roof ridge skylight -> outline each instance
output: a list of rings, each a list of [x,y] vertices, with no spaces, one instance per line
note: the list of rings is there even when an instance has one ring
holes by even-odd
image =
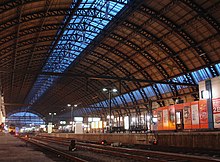
[[[91,42],[108,24],[119,11],[127,4],[129,0],[111,0],[113,1],[105,0],[83,0],[78,9],[75,13],[67,27],[56,46],[49,57],[42,71],[45,72],[57,72],[62,73],[69,68],[72,63]],[[28,95],[26,99],[26,103],[33,104],[42,96],[59,77],[55,76],[51,76],[39,75],[34,85]],[[74,5],[70,7],[74,8]],[[98,27],[95,30],[94,27]],[[56,33],[60,33],[59,31]]]

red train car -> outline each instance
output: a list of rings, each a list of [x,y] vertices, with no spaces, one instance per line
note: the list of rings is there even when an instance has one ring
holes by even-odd
[[[205,100],[199,100],[201,101],[196,101],[187,103],[172,105],[158,108],[154,111],[154,115],[157,116],[157,129],[160,130],[173,130],[192,129],[207,129],[208,127],[208,118],[207,101]]]

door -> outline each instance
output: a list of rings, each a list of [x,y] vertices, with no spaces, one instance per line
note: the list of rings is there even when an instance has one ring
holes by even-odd
[[[183,117],[183,111],[181,110],[177,110],[176,113],[176,130],[182,130],[184,128]]]

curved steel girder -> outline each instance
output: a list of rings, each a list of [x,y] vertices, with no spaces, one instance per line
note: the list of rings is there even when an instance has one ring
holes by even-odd
[[[184,38],[188,41],[189,45],[191,43],[192,45],[192,42],[194,46],[195,42],[195,41],[191,39],[187,34],[182,31],[183,32],[179,32],[182,34],[183,38]],[[203,51],[199,48],[196,46],[197,47],[192,46],[197,52],[201,54],[202,53],[204,53],[204,51]],[[187,81],[193,81],[195,84],[195,81],[194,81],[192,76],[187,74],[187,78],[191,79]],[[213,76],[217,75],[217,74],[216,70],[213,69],[214,72],[212,72]],[[170,27],[175,27],[175,25],[173,24],[171,24]],[[207,58],[203,59],[205,61],[203,62],[207,62]],[[195,89],[194,87],[193,91],[197,91],[196,87]],[[178,31],[180,28],[176,30],[173,31]],[[169,21],[168,25],[170,23]],[[211,69],[210,69],[211,71],[213,70]],[[160,20],[159,17],[158,19]],[[163,17],[162,19],[164,19]]]
[[[12,60],[12,69],[15,70],[16,66],[16,60],[17,62],[16,58],[18,45],[18,39],[20,35],[19,35],[22,17],[23,11],[22,13],[23,6],[24,8],[23,4],[23,0],[22,3],[18,8],[17,6],[17,13],[18,17],[17,18],[18,22],[17,20],[18,25],[15,27],[17,27],[17,31],[16,36],[17,38],[15,42],[15,47]],[[14,73],[12,73],[11,78],[11,91],[10,98],[12,98],[12,94],[14,93],[14,87],[13,85],[15,80],[15,76]],[[47,13],[50,5],[50,2],[52,1],[48,0],[46,1],[46,5],[44,7],[45,11],[44,13],[44,17]],[[40,30],[41,30],[44,20],[44,18],[43,18],[40,23],[41,25]],[[39,34],[38,32],[36,39],[37,40],[38,40]],[[35,44],[35,42],[32,43]],[[26,78],[26,75],[25,76]]]
[[[118,67],[119,70],[124,73],[127,77],[132,76],[132,75],[127,69],[122,66],[121,65],[121,64],[116,62],[112,59],[108,57],[104,56],[106,55],[101,55],[100,53],[92,51],[91,53],[90,51],[90,55],[91,55],[99,59],[101,59],[107,62],[113,66],[114,67]],[[139,82],[133,82],[137,88],[142,97],[142,98],[145,102],[147,98],[148,100],[147,96],[143,90],[142,88],[141,90],[142,87]],[[106,68],[103,73],[104,73],[104,74],[109,72],[110,70]],[[134,102],[137,103],[137,101],[135,98]],[[134,75],[133,78],[135,79]],[[89,69],[88,66],[87,69]],[[117,74],[116,76],[118,76]]]
[[[81,87],[73,90],[72,90],[71,92],[67,94],[65,95],[67,96],[71,93],[72,93],[72,91],[77,91],[77,90],[81,89]],[[63,95],[61,93],[62,97],[58,98],[60,97],[57,97],[57,103],[59,99],[60,101],[60,98],[63,98]],[[88,103],[87,103],[88,106],[90,104]],[[84,96],[83,92],[82,95],[83,96]],[[80,95],[81,90],[79,93]],[[45,92],[44,96],[46,94]],[[81,100],[80,102],[82,102]],[[81,83],[81,82],[80,81],[80,83]],[[77,85],[78,85],[78,84],[77,83]],[[96,87],[96,89],[97,89],[97,88]],[[90,101],[90,98],[89,99]],[[91,99],[91,101],[92,101],[92,100]],[[47,100],[47,102],[48,102],[48,101]],[[54,104],[54,103],[53,102],[53,104]],[[104,106],[103,105],[103,107],[104,107]],[[85,105],[86,105],[86,104],[85,104]]]
[[[23,47],[31,44],[31,45],[35,43],[36,42],[36,38],[28,38],[25,40],[21,41],[17,43],[17,48]],[[50,42],[53,41],[54,37],[52,36],[42,36],[44,37],[39,37],[38,42],[39,43],[50,41]],[[7,46],[4,48],[0,50],[4,51],[2,50],[7,50],[7,48],[12,48],[10,47],[15,45],[13,44]],[[50,46],[50,45],[51,44],[47,45]]]
[[[109,107],[105,107],[99,97],[97,97],[98,99],[99,100],[95,102],[98,103],[102,106],[97,106],[97,108],[95,104],[95,107],[89,106],[90,108],[90,110],[91,112],[93,108],[94,109],[99,112],[99,113],[104,115],[105,112],[102,111],[106,109]],[[87,103],[87,105],[91,105],[90,103]],[[87,107],[88,107],[88,106],[84,106]],[[97,87],[96,86],[96,88],[97,88]]]
[[[24,60],[20,61],[20,59],[18,64],[16,64],[16,70],[26,68],[28,60]],[[32,60],[32,65],[34,69],[32,70],[37,69],[38,71],[39,67],[36,65],[41,65],[43,60],[42,58],[40,59],[39,58],[35,59],[33,62]],[[24,55],[23,59],[26,59]],[[11,68],[10,66],[8,69]],[[36,72],[35,74],[37,74]],[[27,56],[28,58],[28,55]],[[34,67],[35,66],[37,67]]]
[[[93,65],[98,68],[102,70],[102,71],[106,70],[106,67],[104,65],[97,63],[91,59],[85,58],[85,60],[84,61],[92,65]],[[94,69],[90,68],[88,69],[86,69],[86,71],[90,71],[92,73],[99,74],[99,72]],[[103,82],[102,84],[99,80],[98,83],[99,81],[102,86],[102,88],[107,85],[103,85]],[[110,72],[115,76],[119,76],[113,72]],[[109,84],[115,84],[111,81],[107,81],[111,83]],[[115,87],[117,87],[116,84]],[[104,97],[106,96],[104,95],[103,95]]]
[[[145,30],[138,26],[130,22],[126,21],[125,20],[122,24],[130,29],[134,30],[140,34],[147,39],[148,39],[165,51],[169,56],[169,57],[173,58],[175,56],[175,52],[166,44],[160,39],[149,31]],[[149,61],[156,66],[156,67],[160,72],[165,79],[169,78],[169,76],[165,69],[159,64],[154,64],[158,61],[157,60],[153,58],[150,54],[145,51],[141,50],[140,46],[138,52],[139,52]],[[174,85],[169,85],[171,89],[174,96],[178,95],[178,92]],[[182,71],[186,71],[185,66],[181,66],[181,64],[176,64]],[[177,62],[180,62],[180,60],[179,58],[176,58],[176,60],[174,59],[173,59],[175,63],[177,60],[178,59],[179,61]]]
[[[220,25],[217,20],[210,15],[208,13],[209,9],[204,10],[201,6],[198,5],[194,2],[190,0],[181,0],[181,2],[185,4],[192,9],[197,12],[199,16],[206,20],[219,34],[220,30]],[[218,76],[218,73],[216,68],[214,67],[211,68],[210,66],[208,67],[210,71],[213,76],[213,77]],[[218,1],[217,4],[213,5],[215,6],[220,3],[220,1]],[[213,7],[212,5],[211,7]],[[201,48],[202,50],[202,47]]]
[[[125,98],[123,97],[125,96],[119,95],[119,97],[121,100],[125,108],[126,107],[128,106],[128,104]],[[94,63],[96,62],[90,59],[85,59],[87,63],[88,61],[89,64],[93,64],[96,65],[97,63]],[[90,68],[91,69],[86,70],[89,71],[92,73],[98,74],[98,71],[95,70]],[[96,66],[99,68],[103,70],[105,70],[105,66],[102,65],[98,63],[99,65],[100,66]],[[113,101],[118,104],[114,104],[117,105],[119,106],[119,105],[116,100],[113,100]],[[107,85],[103,85],[101,82],[97,82],[100,83],[102,86],[103,87]],[[113,73],[112,74],[117,76],[118,75],[112,72],[109,73]],[[101,93],[102,95],[101,96],[105,94]],[[128,89],[126,87],[123,88]],[[112,84],[112,83],[113,82],[109,83]],[[117,87],[116,84],[115,87]],[[128,111],[126,110],[125,110],[126,112]],[[106,97],[105,95],[104,98]],[[130,115],[130,110],[129,113]],[[130,94],[129,95],[130,97]]]
[[[57,44],[57,46],[55,48],[56,51],[57,49],[61,51],[58,52],[65,52],[62,50],[72,50],[70,51],[74,50],[71,48],[78,47],[76,48],[80,49],[78,48],[83,49],[81,46],[75,44],[71,44],[70,40],[71,41],[72,41],[70,37],[70,39],[65,39],[65,41],[69,42],[65,44]],[[89,39],[91,41],[93,40],[89,38],[86,39]],[[82,42],[78,40],[77,42]]]
[[[111,62],[110,62],[111,64],[113,63]],[[141,92],[140,94],[142,94]],[[143,98],[144,98],[144,97],[143,96]]]
[[[36,26],[36,27],[27,28],[19,31],[19,38],[32,34],[37,34],[35,33],[39,32],[40,28],[40,26]],[[10,33],[4,37],[0,39],[0,46],[7,42],[7,43],[11,41],[13,41],[18,38],[16,36],[16,31],[15,33]],[[57,30],[60,25],[61,24],[48,24],[50,25],[45,25],[42,27],[42,31],[46,32],[50,31]]]
[[[137,26],[132,24],[131,22],[126,22],[122,24],[124,24],[126,23],[126,27],[127,26],[132,29],[137,30],[137,32],[138,32],[144,36],[148,39],[152,40],[154,42],[159,42],[159,44],[163,43],[162,39],[160,39],[153,35],[149,32],[144,30]],[[168,50],[170,49],[167,45],[164,45],[160,46],[161,48],[165,47],[165,51],[168,51],[166,52],[171,53],[171,55],[169,54],[170,58],[171,56],[175,57],[178,56],[179,53],[174,54],[173,50]],[[178,92],[176,86],[170,85],[170,87],[173,92],[174,96],[178,96]],[[213,67],[209,67],[210,71],[212,71],[218,75],[216,71],[216,70],[213,69]],[[153,61],[151,61],[152,59],[151,57],[149,60],[153,63],[159,64],[159,62],[156,63],[153,59]],[[188,78],[189,79],[191,80],[192,76],[186,76],[188,77],[187,81],[189,84],[189,82]],[[214,35],[207,39],[211,39],[217,35]],[[194,91],[198,91],[198,89],[194,89]],[[199,42],[199,44],[201,43],[203,42]]]
[[[120,82],[123,83],[125,89],[129,89],[127,91],[131,93],[128,93],[128,94],[132,101],[135,106],[134,101],[136,102],[136,98],[135,98],[133,93],[132,93],[130,88],[129,87],[125,82]],[[100,64],[95,62],[95,61],[88,59],[86,59],[88,63],[93,64],[91,65],[95,65],[99,64],[99,66],[95,66],[103,70],[104,71],[106,70],[105,66],[104,66]],[[128,104],[125,99],[124,96],[119,96],[123,104],[127,103],[126,104],[127,107],[128,105]],[[90,71],[92,72],[90,73],[94,73],[95,70],[91,70],[91,68],[85,70]],[[111,72],[112,74],[117,76],[118,75],[113,72]],[[128,111],[126,110],[125,110],[126,112]],[[130,115],[130,110],[129,113]]]
[[[16,70],[20,69],[19,68],[20,65],[22,67],[20,68],[26,67],[27,61],[28,61],[26,57],[29,57],[29,55],[27,54],[22,57],[23,60],[16,64]],[[4,60],[2,63],[0,61],[1,67],[5,67],[3,66],[9,64],[7,65],[11,66],[11,59],[7,61]],[[35,59],[32,63],[34,64],[32,65],[37,64],[41,64],[43,59],[42,58],[39,58]],[[7,69],[11,68],[12,67],[8,67]],[[19,59],[21,59],[20,57]],[[34,69],[34,66],[33,67]]]
[[[78,96],[85,96],[83,98],[87,97],[86,98],[88,99],[86,100],[90,100],[90,103],[85,101],[83,102],[87,104],[84,105],[89,105],[94,101],[90,99],[92,98],[89,96],[87,96],[81,91],[80,91],[76,93],[81,94],[83,94]],[[92,90],[88,90],[89,92],[94,91],[95,88],[95,92],[97,88],[98,89],[95,85],[91,84],[90,83],[90,87],[93,87]],[[74,90],[75,92],[81,89],[81,87],[77,87],[79,88],[73,90],[67,94],[65,95],[67,96],[73,92]],[[61,100],[59,99],[64,97],[62,96],[63,97],[58,98],[60,97],[57,97],[58,100]],[[104,87],[102,83],[101,87]],[[103,93],[101,93],[104,97],[105,97]],[[98,108],[96,111],[100,111]],[[97,82],[100,83],[101,85],[101,82]],[[76,85],[78,85],[77,82]],[[82,102],[81,99],[80,102]],[[104,105],[103,108],[105,108]],[[101,104],[101,99],[100,102]],[[93,70],[92,72],[94,72]],[[83,99],[85,100],[87,99]]]
[[[38,46],[35,48],[35,52],[37,52],[45,50],[47,51],[49,47],[48,45],[40,45],[42,46]],[[23,49],[19,51],[17,51],[17,53],[24,54],[30,53],[32,49],[32,47],[28,47],[30,48]],[[2,53],[8,53],[12,51],[13,49],[13,47],[12,47],[5,49],[0,52]]]
[[[107,62],[113,66],[115,67],[119,67],[117,68],[122,72],[128,77],[132,75],[129,71],[118,63],[116,62],[112,59],[108,57],[105,57],[107,56],[101,54],[97,52],[91,51],[90,54],[91,55],[99,59],[101,59]],[[138,87],[136,88],[140,88],[142,86],[138,83],[133,83]],[[109,72],[109,69],[106,68],[103,73],[105,73]],[[88,70],[90,67],[87,67]],[[142,96],[143,98],[144,100],[144,96]],[[133,78],[135,78],[134,76]]]
[[[8,83],[4,84],[4,88],[5,90],[8,86],[8,88],[11,87],[10,82],[6,82]],[[17,83],[21,82],[22,79],[17,80],[19,79],[17,79],[15,83],[15,85],[18,85],[16,83],[19,82]],[[25,75],[26,74],[22,75],[19,75],[19,77],[24,77]],[[8,78],[10,75],[9,73]],[[2,76],[2,78],[3,78],[3,77]],[[27,84],[26,85],[27,87]]]
[[[164,24],[168,26],[174,31],[182,37],[186,42],[192,46],[195,51],[200,55],[203,54],[201,57],[205,63],[206,62],[208,64],[211,62],[204,50],[200,47],[198,43],[188,34],[187,33],[187,32],[183,30],[183,28],[167,18],[161,15],[156,11],[152,9],[151,8],[144,5],[142,5],[139,11],[146,13],[152,17],[156,19]],[[195,80],[193,79],[194,84],[195,82]],[[190,77],[193,78],[192,76]]]
[[[73,84],[72,83],[76,83],[73,85],[77,85],[72,87],[76,88],[75,89],[71,89],[68,93],[65,93],[65,95],[59,93],[58,97],[54,103],[54,101],[52,98],[51,100],[53,100],[53,104],[57,103],[58,102],[64,98],[68,96],[73,92],[75,92],[83,88],[80,86],[80,87],[78,86],[82,84],[82,81],[81,80],[77,80],[77,79],[73,82],[71,81],[73,80],[70,81],[62,87],[63,90],[67,85],[67,84],[71,84],[71,87]],[[82,95],[85,94],[81,91],[80,91],[76,93],[80,95],[81,93]],[[75,104],[79,102],[80,101],[77,101],[75,98],[74,102],[77,102],[73,104]],[[59,82],[59,80],[62,78],[60,78],[56,81]],[[49,101],[51,99],[47,100]],[[82,102],[81,100],[80,102]],[[84,100],[83,102],[85,102]],[[57,94],[56,95],[57,97]]]
[[[71,44],[70,40],[71,42],[72,40],[71,41],[72,36],[73,38],[75,37],[70,34],[69,36],[65,36],[61,39],[63,39],[63,41],[67,41],[69,43],[63,44],[57,44],[55,48],[54,46],[54,49],[53,53],[56,53],[54,52],[60,53],[56,55],[62,56],[66,56],[68,53],[77,57],[77,56],[79,56],[74,54],[74,51],[79,52],[80,52],[84,49],[82,47],[75,44]],[[89,38],[88,38],[87,39],[91,41],[93,40]],[[56,61],[58,58],[57,56]],[[75,39],[74,41],[76,41]]]
[[[137,63],[133,60],[129,58],[131,57],[126,56],[125,54],[120,51],[119,51],[112,47],[104,44],[103,44],[98,45],[102,48],[106,49],[106,50],[110,51],[120,57],[124,59],[132,65],[147,79],[152,80],[151,76]],[[110,37],[122,43],[123,43],[136,51],[140,50],[138,46],[129,41],[125,41],[125,39],[115,34],[110,34]],[[159,94],[155,92],[157,98],[160,99],[162,98],[162,95],[159,93]],[[157,91],[159,92],[159,90],[157,86],[156,86],[158,90]]]
[[[108,15],[108,19],[106,16],[105,12],[96,8],[80,8],[76,11],[75,15],[77,16],[84,17],[98,18],[98,19],[110,21],[113,17],[114,16],[109,13]]]
[[[51,99],[51,104],[56,104],[54,103],[60,102],[58,101],[64,98],[69,95],[74,91],[76,92],[77,90],[81,89],[81,87],[76,87],[76,88],[72,90],[69,92],[67,92],[69,93],[64,95],[61,93],[56,93],[56,96],[52,97],[54,98],[50,98],[46,101],[49,103]],[[48,93],[50,92],[48,91],[47,90],[44,94],[44,96],[48,94],[48,95],[52,95]],[[87,102],[85,101],[79,101],[83,104]],[[79,91],[76,93],[81,94],[83,94],[83,92],[81,93],[81,91]],[[77,84],[79,82],[75,81],[77,82],[76,85],[78,86],[80,84]],[[40,103],[42,101],[40,101],[42,98],[42,96],[39,100]],[[73,81],[71,80],[69,83],[70,83]],[[80,80],[79,83],[82,83]],[[65,84],[63,88],[66,86]],[[55,99],[56,102],[54,102]]]
[[[144,51],[140,50],[140,47],[139,47],[131,42],[127,42],[126,45],[130,45],[128,46],[130,47],[137,51],[139,50],[142,54],[143,52]],[[157,86],[156,87],[155,85],[151,87],[153,88],[155,94],[157,95],[155,96],[159,96],[158,99],[162,99],[162,96]],[[187,75],[187,80],[188,84],[190,82],[194,84],[196,84],[192,81],[194,81],[191,75],[192,74],[187,74],[186,77]],[[121,41],[124,39],[121,37],[116,35],[116,36],[112,34],[109,35],[112,36],[113,40],[115,37],[117,41]],[[112,49],[108,47],[109,48],[105,48],[105,49],[110,51],[114,53],[114,50],[116,49]],[[198,91],[198,89],[194,87],[192,90],[194,91]],[[163,106],[164,102],[160,102],[159,104]],[[101,46],[103,44],[100,44],[100,48]],[[119,55],[118,55],[119,57],[121,56]],[[144,71],[143,69],[142,71]]]
[[[1,66],[1,68],[3,68],[10,69],[11,67],[11,59],[7,61],[4,59],[2,59],[4,60],[0,62]],[[16,68],[18,68],[18,66],[22,66],[20,67],[22,68],[26,67],[27,61],[28,60],[24,60],[24,61],[18,63],[20,64],[17,64]],[[37,64],[41,64],[42,60],[38,60],[40,59],[36,60],[36,58],[32,63],[34,64],[32,65]],[[29,56],[28,54],[27,56]],[[24,59],[26,59],[25,57]],[[34,68],[33,66],[32,68]],[[8,67],[5,67],[6,66]]]
[[[85,27],[85,25],[79,22],[80,23],[74,23],[76,22],[72,23],[69,23],[66,29],[69,30],[75,30],[84,31],[82,30],[91,31],[98,31],[95,33],[99,33],[100,30],[104,30],[98,26],[94,26],[93,24],[89,24],[89,26]]]
[[[45,18],[49,17],[58,16],[64,16],[66,15],[68,10],[60,9],[58,10],[48,11],[46,15],[42,12],[38,12],[30,14],[24,15],[23,14],[21,20],[20,18],[20,23],[22,23],[29,22],[33,20]],[[11,27],[18,25],[17,22],[17,21],[16,17],[15,17],[0,24],[0,32],[4,32],[2,31],[9,29]]]
[[[76,42],[80,42],[80,39],[84,39],[82,38],[87,39],[91,41],[91,40],[93,40],[86,36],[85,37],[85,38],[84,37],[81,30],[74,30],[72,34],[67,34],[63,35],[60,39],[60,41],[68,41],[68,42],[72,41]],[[86,30],[86,32],[90,31],[89,32],[98,34],[100,32],[98,31],[94,32],[93,30]]]
[[[1,14],[7,11],[17,7],[21,5],[23,5],[34,2],[39,2],[39,0],[24,0],[26,1],[20,0],[15,0],[17,1],[13,0],[9,0],[8,2],[4,2],[2,3],[1,1],[0,6],[1,6],[0,9],[0,14]]]
[[[70,49],[72,54],[72,51],[77,51],[75,52],[80,51],[80,52],[82,51],[78,49],[82,49],[82,50],[84,49],[80,46],[75,44],[71,44],[71,41],[84,42],[80,40],[82,38],[79,36],[70,34],[68,35],[63,37],[63,40],[67,41],[67,44],[60,44],[58,43],[54,49],[55,50],[61,50],[57,52],[59,52],[59,55],[65,52],[65,50],[70,51]],[[89,43],[87,42],[85,43],[91,44],[90,42],[93,40],[88,37],[85,38],[90,41]],[[72,39],[73,38],[75,39]]]
[[[193,1],[189,0],[181,0],[181,2],[185,4],[189,7],[194,11],[198,13],[198,15],[204,18],[219,34],[220,30],[220,26],[217,20],[214,18],[209,14],[208,15],[209,10],[208,9],[206,10],[204,9]],[[214,6],[218,5],[220,2],[220,1],[217,1],[215,5],[214,3]]]
[[[94,61],[90,59],[88,59],[86,58],[85,60],[87,63],[95,65],[96,67],[104,71],[105,69],[106,71],[106,67],[98,63],[97,63]],[[126,106],[128,106],[127,102],[126,101],[123,96],[119,96],[121,99],[122,103]],[[87,69],[87,71],[90,71],[92,73],[98,74],[98,71],[95,70],[90,68],[91,69]],[[118,75],[113,72],[109,72],[111,73],[116,76]],[[103,86],[101,87],[107,86],[102,84],[102,83],[99,83]],[[111,85],[113,82],[110,82]],[[115,87],[117,87],[116,84]],[[126,86],[125,89],[127,89]]]

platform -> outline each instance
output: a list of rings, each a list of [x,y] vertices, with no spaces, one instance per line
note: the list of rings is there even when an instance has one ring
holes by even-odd
[[[7,133],[1,133],[0,131],[0,162],[41,162],[55,162],[52,160],[43,153],[34,149],[35,148],[26,145],[26,143],[11,135]]]
[[[69,138],[73,138],[77,140],[84,141],[89,141],[100,142],[103,140],[107,140],[109,143],[118,142],[125,144],[141,144],[145,145],[150,143],[148,142],[153,140],[152,139],[156,138],[158,142],[158,145],[162,147],[166,146],[191,148],[208,149],[219,150],[220,152],[220,134],[219,130],[214,132],[177,132],[151,133],[143,134],[145,133],[140,134],[132,133],[90,133],[92,134],[87,133],[83,134],[65,133],[53,133],[49,134],[45,133],[42,133],[39,135],[56,137]]]

